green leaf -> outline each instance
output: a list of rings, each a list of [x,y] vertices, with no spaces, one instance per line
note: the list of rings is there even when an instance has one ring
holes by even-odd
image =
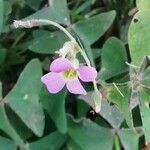
[[[38,10],[38,9],[40,6],[42,2],[42,0],[25,0],[28,5],[32,8],[36,10]]]
[[[94,59],[98,59],[101,55],[101,49],[99,48],[93,48],[92,51]]]
[[[67,146],[68,150],[84,150],[80,148],[82,147],[80,147],[71,139],[69,139],[68,143],[67,141]]]
[[[52,133],[39,140],[34,142],[30,144],[31,150],[56,150],[60,149],[60,148],[64,143],[66,140],[66,136],[64,135],[62,135],[58,132],[56,131]]]
[[[14,140],[16,144],[23,148],[25,149],[23,150],[29,150],[28,147],[28,145],[25,145],[25,144],[16,132],[10,123],[7,117],[4,106],[1,105],[0,108],[0,123],[1,121],[0,125],[0,129],[2,130]]]
[[[45,7],[35,13],[30,16],[26,18],[25,19],[25,20],[34,19],[45,19],[54,21],[61,24],[68,25],[70,24],[70,20],[68,11],[67,4],[66,0],[61,0],[61,3],[60,0],[52,0],[50,1],[50,5],[49,7]]]
[[[150,25],[150,16],[148,15],[146,15],[150,13],[150,1],[148,0],[139,0],[137,3],[139,10],[137,14],[134,17],[131,24],[129,29],[129,33],[128,38],[130,51],[133,63],[136,65],[139,65],[143,60],[146,55],[149,55],[150,49],[150,33],[149,35],[150,28],[149,23]]]
[[[114,87],[110,87],[109,89],[108,96],[108,100],[111,102],[115,103],[118,107],[118,108],[123,115],[129,127],[133,128],[132,113],[129,107],[130,91],[130,89],[126,86],[120,86],[118,87],[119,91]]]
[[[115,11],[109,11],[111,12],[103,13],[102,13],[98,15],[92,17],[85,20],[80,21],[71,26],[71,27],[78,35],[81,39],[81,40],[86,42],[90,45],[92,44],[105,33],[113,22],[116,14]]]
[[[150,1],[148,0],[136,0],[136,3],[139,10],[146,11],[150,11],[149,9],[150,7]]]
[[[3,96],[2,89],[2,84],[0,80],[0,99],[1,101],[3,97],[2,94]]]
[[[113,135],[110,130],[99,126],[93,122],[89,120],[83,119],[82,122],[77,121],[75,122],[70,119],[69,118],[68,127],[68,132],[70,136],[73,140],[78,145],[84,150],[107,150],[112,150],[113,148]]]
[[[123,117],[119,110],[116,106],[112,106],[106,101],[102,101],[102,103],[101,110],[99,114],[110,123],[110,125],[114,128],[119,128],[121,124],[123,121]]]
[[[83,43],[83,45],[84,49],[87,54],[88,57],[90,61],[92,66],[95,66],[94,60],[93,57],[94,59],[91,47],[85,40]]]
[[[122,144],[125,150],[138,150],[139,148],[139,135],[132,130],[130,129],[123,129],[118,132],[118,133]]]
[[[7,18],[8,19],[10,14],[12,11],[12,7],[9,1],[4,1],[4,18],[3,18],[6,25]]]
[[[142,78],[141,82],[142,84],[150,89],[150,66],[141,74]]]
[[[101,50],[102,67],[102,68],[99,73],[98,78],[98,79],[105,80],[109,79],[113,77],[121,74],[128,71],[128,66],[126,64],[127,60],[128,62],[126,50],[122,42],[118,39],[114,37],[112,37],[108,39]]]
[[[41,83],[40,79],[42,75],[41,65],[39,61],[36,58],[28,63],[24,70],[21,74],[15,86],[5,98],[5,100],[12,110],[16,112],[16,113],[29,128],[38,136],[42,136],[44,127],[44,116],[42,108],[39,102],[39,95],[41,88]],[[33,71],[34,69],[34,73]]]
[[[28,149],[27,145],[25,145],[21,138],[19,136],[10,123],[10,122],[6,114],[5,108],[4,105],[4,100],[2,96],[3,95],[2,92],[2,84],[0,81],[0,123],[1,121],[0,125],[0,129],[2,130],[13,139],[16,144],[17,145],[18,145],[23,148],[26,148],[23,150],[28,150]],[[12,149],[14,147],[16,147],[14,143],[11,141],[10,141],[7,139],[0,137],[0,147],[1,149],[3,143],[7,144],[6,143],[7,141],[8,145],[3,145],[4,146],[6,147],[4,148],[8,148],[9,146],[9,149],[11,145]]]
[[[50,116],[54,122],[56,126],[60,132],[65,133],[67,132],[67,122],[65,108],[65,101],[66,91],[62,91],[57,94],[52,94],[48,92],[46,88],[42,88],[44,89],[41,92],[41,96],[40,98],[44,108],[45,108]]]
[[[3,0],[0,0],[0,33],[1,33],[3,26],[3,15],[4,11],[3,6],[4,8]]]
[[[1,150],[16,150],[17,148],[14,142],[6,138],[0,136],[0,146]]]
[[[88,112],[90,108],[88,104],[83,101],[79,100],[77,100],[77,109],[78,113],[77,113],[79,118],[86,116],[86,115]]]
[[[18,117],[14,111],[13,111],[8,107],[6,107],[7,116],[9,121],[14,129],[16,130],[18,135],[19,135],[22,140],[24,140],[24,141],[32,136],[33,136],[33,134],[31,130],[25,125],[19,117],[19,115]]]
[[[47,31],[41,30],[35,30],[37,31],[33,32],[34,38],[35,39],[31,40],[28,46],[28,48],[32,51],[37,52],[35,53],[49,54],[53,54],[55,51],[60,49],[67,40],[68,39],[63,32],[59,31],[53,32],[51,33]]]
[[[110,106],[110,105],[106,100],[102,100],[101,103],[101,109],[99,113],[98,114],[104,118],[113,128],[119,128],[121,124],[123,121],[124,120],[122,115],[116,106]],[[82,100],[88,104],[93,108],[94,108],[94,103],[92,101],[92,92],[88,92],[88,94],[84,96],[79,96],[79,99]]]
[[[79,99],[83,100],[92,107],[95,111],[95,112],[99,112],[100,111],[101,103],[101,93],[100,93],[97,91],[93,91],[89,92],[85,95],[81,95],[80,94]]]
[[[5,33],[9,32],[11,29],[10,28],[10,24],[8,24],[8,20],[12,11],[12,6],[10,1],[4,1],[4,2],[3,6],[4,4],[3,8],[4,6],[3,11],[4,9],[3,14],[3,25],[2,32]]]
[[[147,145],[150,141],[150,130],[149,126],[150,120],[150,110],[149,106],[150,100],[150,94],[149,90],[144,90],[144,89],[140,91],[140,100],[141,104],[140,106],[142,122],[144,132],[146,141],[146,143]]]
[[[94,1],[88,0],[87,0],[82,4],[75,10],[74,10],[76,14],[77,12],[77,14],[81,13],[88,8],[90,8],[92,6],[93,2]]]
[[[143,61],[140,67],[139,72],[142,74],[150,65],[150,56],[146,56]]]
[[[80,21],[70,26],[79,37],[88,56],[92,65],[94,66],[94,62],[93,57],[92,50],[90,46],[92,44],[100,38],[108,29],[113,22],[114,19],[116,14],[115,11],[109,11],[111,12],[103,13],[99,14],[85,20]]]
[[[19,49],[20,48],[11,48],[7,50],[8,55],[7,56],[5,61],[7,64],[8,65],[14,65],[23,63],[25,60],[25,58],[24,51]]]
[[[6,52],[8,51],[4,48],[0,48],[0,65],[3,63],[6,57]]]

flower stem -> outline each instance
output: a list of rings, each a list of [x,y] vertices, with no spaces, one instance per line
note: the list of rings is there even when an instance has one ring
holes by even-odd
[[[85,52],[79,45],[76,40],[64,27],[59,24],[55,22],[50,20],[40,19],[35,19],[31,20],[23,21],[17,20],[19,21],[15,20],[14,22],[13,25],[15,28],[23,27],[24,28],[31,28],[35,26],[48,25],[52,25],[58,28],[66,34],[70,40],[76,43],[77,43],[77,44],[79,51],[83,57],[88,66],[91,67],[91,64],[89,59]],[[98,112],[100,111],[101,103],[101,98],[99,97],[100,98],[96,98],[94,99],[95,105],[95,111]],[[98,97],[98,94],[100,97],[100,93],[97,86],[96,81],[93,81],[93,84],[96,97]]]
[[[95,94],[94,102],[95,104],[95,112],[98,112],[96,113],[100,112],[101,108],[101,96],[96,83],[96,80],[94,80],[93,83]],[[85,50],[84,52],[78,44],[78,46],[79,50],[85,61],[88,66],[91,67],[90,60],[89,61],[87,54],[86,56]]]
[[[53,21],[44,19],[31,19],[33,20],[22,21],[18,20],[14,20],[13,26],[16,28],[22,27],[25,28],[31,28],[35,26],[46,25],[52,25],[58,28],[66,34],[71,41],[77,41],[75,39],[64,27],[57,23]]]
[[[121,150],[119,139],[118,135],[115,135],[115,150]]]

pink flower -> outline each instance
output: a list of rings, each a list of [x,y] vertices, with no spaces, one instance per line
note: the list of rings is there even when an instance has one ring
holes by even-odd
[[[75,68],[68,59],[60,57],[61,58],[56,59],[52,62],[50,66],[50,71],[52,71],[48,73],[41,78],[41,81],[46,85],[49,92],[52,93],[57,93],[62,90],[65,84],[70,93],[86,95],[87,93],[81,84],[79,80],[79,79],[85,82],[90,82],[95,80],[97,76],[97,72],[95,68],[94,67],[82,66]]]

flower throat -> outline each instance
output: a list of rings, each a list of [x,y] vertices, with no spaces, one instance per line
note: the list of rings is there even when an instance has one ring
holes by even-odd
[[[73,78],[77,77],[77,71],[75,70],[67,70],[63,72],[63,76],[68,79],[75,79]]]

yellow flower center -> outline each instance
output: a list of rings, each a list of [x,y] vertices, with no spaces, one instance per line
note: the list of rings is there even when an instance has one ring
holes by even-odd
[[[78,76],[78,72],[75,70],[67,70],[62,73],[65,78],[69,79],[73,79],[77,77]]]

